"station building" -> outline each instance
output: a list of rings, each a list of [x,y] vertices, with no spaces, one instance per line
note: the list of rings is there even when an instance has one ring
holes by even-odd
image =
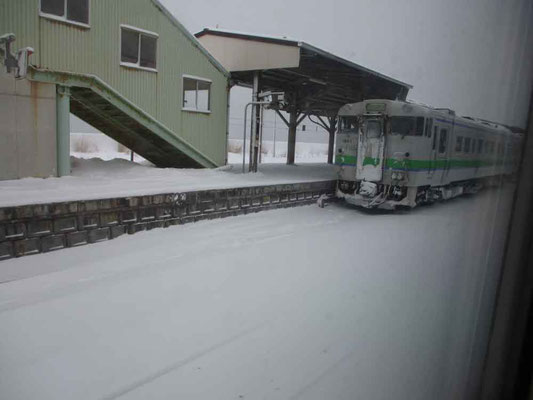
[[[12,50],[33,47],[27,79],[16,80],[13,74],[7,74],[3,66],[0,75],[0,112],[2,122],[0,140],[0,179],[11,179],[29,176],[41,177],[66,175],[70,172],[69,153],[69,117],[72,113],[158,166],[173,167],[213,167],[224,165],[226,161],[228,114],[229,74],[157,0],[4,0],[0,2],[0,36],[11,32],[17,39],[12,44]],[[0,54],[0,60],[4,61],[6,54]]]

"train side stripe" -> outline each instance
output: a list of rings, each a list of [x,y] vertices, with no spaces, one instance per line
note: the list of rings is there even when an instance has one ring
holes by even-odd
[[[503,159],[495,160],[482,160],[484,159],[468,160],[455,159],[447,160],[426,160],[414,159],[400,160],[391,158],[385,160],[384,169],[391,169],[413,171],[435,169],[458,168],[477,168],[484,167],[501,166],[505,164]],[[337,155],[334,163],[338,165],[357,166],[357,157],[353,156]],[[367,157],[363,161],[363,165],[377,165],[378,163],[376,159]],[[510,161],[506,164],[510,165]]]

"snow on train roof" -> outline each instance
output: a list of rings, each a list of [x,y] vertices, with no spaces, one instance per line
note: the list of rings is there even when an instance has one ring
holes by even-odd
[[[409,105],[413,107],[417,107],[425,112],[435,112],[439,113],[444,117],[453,117],[455,122],[468,125],[472,128],[479,128],[490,129],[499,134],[511,135],[518,138],[524,136],[522,135],[511,131],[510,129],[503,125],[484,119],[467,116],[462,116],[456,115],[455,111],[451,109],[434,107],[420,102],[409,99],[406,101],[383,99],[368,99],[357,103],[346,104],[339,111],[339,115],[350,115],[357,111],[357,108],[363,107],[363,104],[374,103],[385,103],[393,106],[393,112],[397,111],[394,106],[401,107],[405,105]]]

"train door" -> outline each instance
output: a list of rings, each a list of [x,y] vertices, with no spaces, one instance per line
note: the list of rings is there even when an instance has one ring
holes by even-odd
[[[449,150],[450,136],[450,132],[448,128],[440,127],[439,131],[439,135],[437,144],[437,148],[435,164],[435,169],[440,171],[440,184],[446,184],[449,167],[449,155],[448,157]]]
[[[373,182],[377,182],[382,179],[383,169],[384,141],[385,141],[383,118],[368,118],[363,120],[359,132],[357,157],[356,180],[364,180]]]
[[[429,177],[433,177],[434,174],[437,167],[437,155],[438,133],[438,125],[434,125],[429,128],[432,129],[431,145],[429,159],[429,164],[428,173]]]

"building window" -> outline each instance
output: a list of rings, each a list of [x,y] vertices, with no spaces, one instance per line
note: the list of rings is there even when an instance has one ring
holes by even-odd
[[[138,68],[153,71],[155,72],[157,67],[157,41],[158,35],[155,33],[124,25],[121,25],[121,65],[128,67]]]
[[[40,0],[40,15],[44,17],[49,18],[87,27],[89,26],[89,18],[90,0]]]
[[[210,101],[211,81],[207,79],[183,75],[183,109],[189,111],[210,112]]]

